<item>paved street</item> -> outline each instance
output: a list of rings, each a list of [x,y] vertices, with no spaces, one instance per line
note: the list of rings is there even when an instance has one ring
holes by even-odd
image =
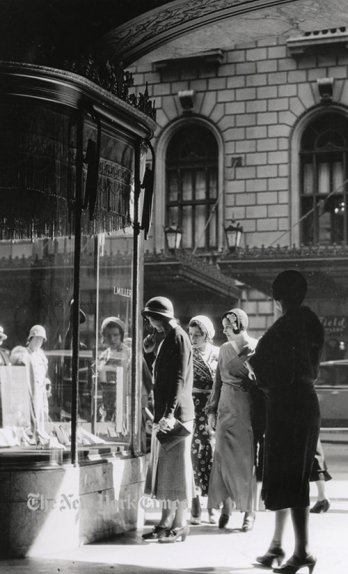
[[[144,543],[141,538],[141,530],[127,534],[105,542],[96,543],[66,552],[64,556],[57,553],[34,559],[4,561],[0,562],[0,574],[49,574],[53,573],[72,574],[104,574],[115,571],[119,574],[179,573],[212,574],[255,574],[267,571],[255,563],[255,557],[266,550],[273,528],[273,513],[264,511],[259,511],[254,530],[249,533],[241,533],[242,513],[233,513],[228,530],[223,531],[203,521],[202,525],[191,527],[190,535],[184,543],[178,543],[167,546],[156,543]],[[348,443],[323,444],[333,480],[327,483],[327,493],[331,500],[331,507],[328,514],[310,515],[311,546],[318,559],[314,574],[346,574],[348,561],[347,529],[348,507],[348,484],[347,461]],[[292,532],[289,524],[284,545],[288,557],[292,551]],[[146,531],[158,518],[158,512],[153,512],[146,515]],[[311,484],[311,498],[313,503],[316,496],[315,485]]]

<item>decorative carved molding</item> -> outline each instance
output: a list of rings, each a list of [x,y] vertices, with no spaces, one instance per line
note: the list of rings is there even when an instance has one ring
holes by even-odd
[[[122,59],[127,65],[159,46],[168,42],[186,33],[204,26],[218,22],[231,17],[261,9],[290,3],[295,0],[210,0],[204,3],[200,0],[178,0],[144,13],[114,29],[98,41],[98,48],[111,60]]]

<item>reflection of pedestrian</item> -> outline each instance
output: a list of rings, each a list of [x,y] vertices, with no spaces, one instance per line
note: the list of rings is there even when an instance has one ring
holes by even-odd
[[[101,354],[98,361],[99,386],[102,392],[102,402],[98,407],[98,420],[115,422],[116,418],[116,384],[123,384],[123,381],[116,381],[117,374],[116,367],[124,365],[124,361],[127,365],[130,357],[130,350],[124,342],[125,330],[125,324],[119,317],[108,317],[103,320],[101,327],[101,331],[102,341],[106,348]]]
[[[326,494],[326,482],[332,479],[332,478],[328,471],[323,449],[320,439],[319,438],[317,445],[314,461],[310,477],[310,481],[316,483],[317,493],[317,500],[309,512],[314,513],[324,513],[328,511],[330,507],[330,501]]]
[[[192,501],[191,514],[191,524],[199,524],[201,519],[200,494],[207,497],[208,493],[209,480],[213,458],[213,434],[209,431],[207,416],[205,409],[214,382],[218,359],[219,348],[213,345],[212,341],[215,335],[215,330],[213,324],[209,318],[201,314],[192,318],[189,323],[189,333],[193,350],[193,372],[194,376],[193,387],[193,395],[195,414],[194,430],[191,451],[196,494]],[[215,524],[214,509],[208,507],[209,521]]]
[[[35,438],[49,438],[44,429],[49,417],[48,406],[48,398],[50,391],[51,383],[47,377],[48,367],[48,362],[45,354],[41,347],[47,339],[45,328],[40,325],[34,325],[30,330],[27,342],[27,347],[18,346],[13,349],[10,356],[11,363],[15,365],[25,365],[29,368],[30,380],[30,389],[32,428]]]
[[[275,511],[275,527],[271,544],[266,554],[257,558],[258,562],[265,566],[271,567],[274,560],[281,562],[284,556],[284,552],[281,546],[285,524],[290,508],[295,538],[294,554],[282,568],[275,568],[274,572],[293,574],[306,565],[311,572],[315,565],[315,558],[309,553],[308,544],[309,482],[320,429],[320,416],[318,400],[314,387],[314,382],[318,374],[320,357],[324,341],[323,328],[317,316],[307,307],[300,306],[307,291],[307,284],[303,275],[292,269],[279,274],[273,283],[273,297],[283,314],[265,334],[260,340],[251,361],[259,385],[265,390],[267,414],[266,422],[263,482],[262,495],[267,509]]]
[[[163,334],[164,338],[159,348],[153,368],[154,386],[154,419],[151,449],[151,459],[147,476],[145,492],[150,494],[162,503],[162,512],[160,521],[152,531],[143,535],[144,540],[156,540],[167,543],[185,540],[188,533],[186,515],[188,504],[192,497],[192,487],[193,481],[191,455],[191,446],[194,412],[192,393],[193,376],[192,349],[188,335],[178,324],[174,317],[174,310],[171,301],[164,297],[154,297],[148,301],[142,313],[148,320],[152,327]],[[179,432],[179,436],[169,435],[167,444],[160,442],[157,436],[160,430],[162,433]]]
[[[237,308],[226,312],[222,319],[224,333],[229,341],[220,347],[218,366],[213,390],[207,406],[207,411],[209,415],[209,424],[212,428],[216,428],[216,440],[213,466],[210,478],[208,502],[208,507],[218,507],[222,501],[223,505],[218,527],[223,528],[227,525],[233,506],[245,513],[242,530],[247,531],[252,529],[255,517],[256,489],[256,482],[254,472],[254,451],[252,423],[252,398],[250,389],[254,376],[248,364],[248,360],[255,350],[257,340],[247,334],[248,316],[243,310]]]

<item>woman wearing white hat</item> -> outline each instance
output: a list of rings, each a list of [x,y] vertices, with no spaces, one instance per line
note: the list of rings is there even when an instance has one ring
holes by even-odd
[[[189,321],[189,333],[193,350],[193,373],[194,377],[193,388],[193,396],[195,411],[195,421],[191,452],[196,493],[192,501],[191,514],[191,524],[201,524],[201,512],[200,495],[207,496],[208,492],[209,480],[213,458],[213,435],[208,428],[208,421],[205,408],[211,392],[218,362],[219,348],[213,345],[212,341],[215,335],[215,331],[212,321],[204,315],[196,315]],[[209,523],[215,523],[214,510],[208,509]]]
[[[13,349],[10,356],[11,363],[17,365],[25,365],[29,368],[30,382],[31,414],[34,437],[38,441],[49,438],[45,430],[45,426],[49,417],[48,394],[51,383],[47,376],[48,372],[48,361],[42,347],[43,343],[47,341],[46,331],[44,327],[40,325],[35,325],[31,327],[28,337],[26,347],[18,346]]]
[[[116,416],[116,393],[115,389],[116,379],[116,367],[119,366],[121,361],[129,361],[131,352],[129,347],[124,343],[125,329],[125,324],[119,317],[109,316],[102,321],[101,328],[101,332],[102,342],[106,347],[99,357],[98,365],[99,381],[102,394],[102,401],[98,408],[98,420],[115,422]]]
[[[223,506],[219,522],[219,528],[223,528],[227,525],[233,507],[245,513],[241,531],[247,532],[252,529],[255,517],[256,495],[257,491],[254,462],[254,441],[252,423],[252,396],[251,389],[255,378],[251,369],[248,365],[248,360],[255,351],[257,340],[249,336],[247,331],[248,323],[248,315],[241,309],[235,308],[226,312],[222,318],[223,331],[228,341],[221,346],[215,382],[207,407],[209,426],[216,430],[216,441],[213,464],[209,483],[208,506],[218,508],[222,502]]]

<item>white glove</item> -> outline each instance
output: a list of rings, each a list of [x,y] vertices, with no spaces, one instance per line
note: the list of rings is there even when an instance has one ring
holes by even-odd
[[[216,429],[216,415],[213,413],[209,413],[208,416],[208,429],[212,432],[214,432]]]

